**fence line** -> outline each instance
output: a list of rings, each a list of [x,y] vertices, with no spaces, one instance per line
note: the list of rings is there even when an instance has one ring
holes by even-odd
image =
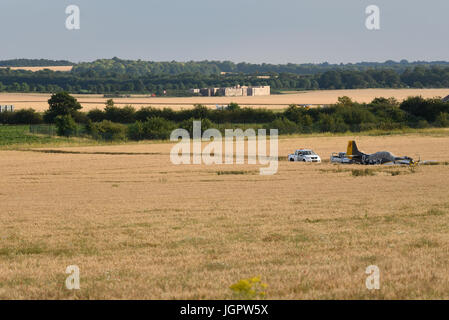
[[[30,125],[29,128],[29,132],[32,134],[38,134],[52,136],[57,136],[57,129],[55,125],[53,124],[40,124],[38,125]],[[77,125],[75,132],[74,131],[70,136],[83,137],[87,135],[87,131],[85,125]]]

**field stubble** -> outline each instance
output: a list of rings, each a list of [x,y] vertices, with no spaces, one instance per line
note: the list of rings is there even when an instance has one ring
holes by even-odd
[[[230,285],[244,278],[259,276],[268,284],[267,299],[354,298],[449,298],[448,258],[449,168],[443,162],[449,160],[449,137],[408,136],[357,137],[360,149],[370,152],[386,149],[398,154],[442,161],[440,165],[420,166],[412,173],[391,175],[384,170],[405,171],[409,168],[379,169],[375,175],[354,176],[348,169],[365,169],[359,166],[344,167],[328,164],[305,164],[280,161],[278,175],[260,176],[252,165],[174,166],[169,161],[170,144],[153,144],[59,148],[70,153],[0,151],[0,241],[0,298],[53,299],[101,298],[202,299],[231,298]],[[311,147],[326,159],[331,152],[344,150],[348,137],[304,137],[280,139],[280,156],[300,147]],[[81,272],[81,290],[69,291],[64,286],[67,265],[79,265]],[[377,265],[381,273],[381,290],[370,291],[365,288],[366,266]]]

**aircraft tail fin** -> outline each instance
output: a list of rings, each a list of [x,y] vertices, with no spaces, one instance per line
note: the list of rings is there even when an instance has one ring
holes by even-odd
[[[358,149],[357,145],[355,141],[349,141],[348,144],[347,151],[347,155],[351,155],[354,156],[363,154],[358,150]]]

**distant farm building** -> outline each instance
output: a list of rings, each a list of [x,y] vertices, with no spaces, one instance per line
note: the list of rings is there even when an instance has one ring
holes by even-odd
[[[218,90],[221,88],[203,88],[198,92],[203,96],[214,96],[218,94]]]
[[[200,89],[189,89],[189,92],[192,94],[200,94]]]
[[[447,96],[441,100],[444,102],[449,102],[449,95]]]
[[[0,105],[0,112],[13,112],[14,110],[14,105]]]
[[[232,87],[210,88],[194,89],[190,89],[190,93],[195,94],[199,94],[203,96],[224,96],[228,97],[249,96],[265,96],[270,95],[271,91],[270,90],[270,86],[238,86]]]

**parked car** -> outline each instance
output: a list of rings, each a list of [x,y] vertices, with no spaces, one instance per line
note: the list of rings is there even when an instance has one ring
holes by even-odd
[[[292,154],[288,155],[288,161],[312,162],[321,162],[321,158],[314,151],[310,149],[297,149],[294,154]]]

